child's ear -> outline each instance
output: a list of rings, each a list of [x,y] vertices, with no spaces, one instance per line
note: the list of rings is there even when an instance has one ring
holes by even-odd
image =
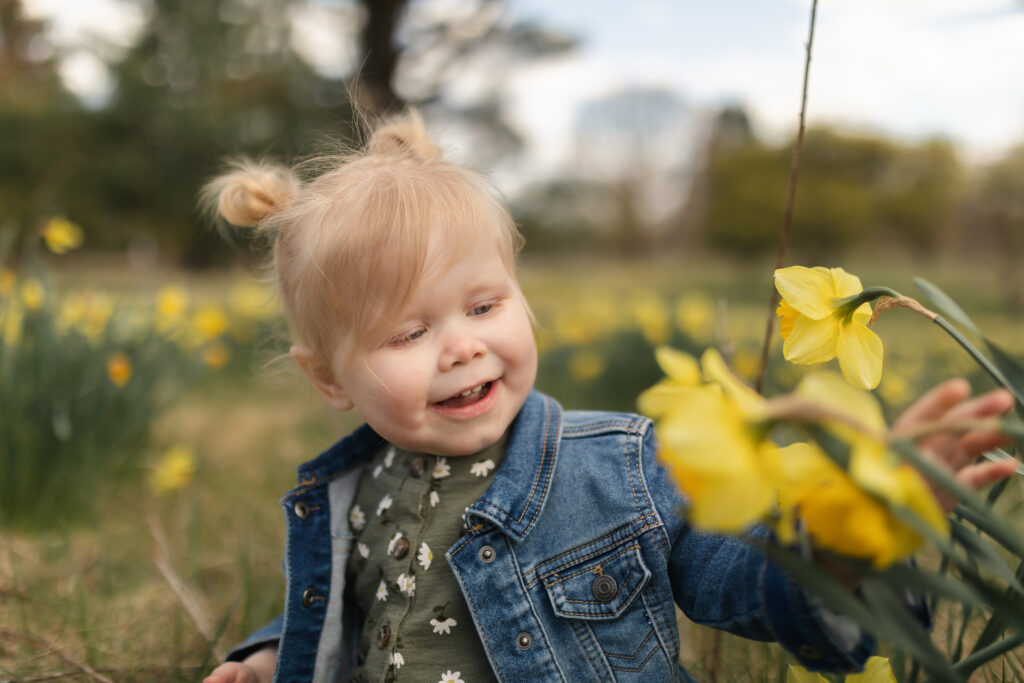
[[[295,345],[291,347],[290,354],[317,389],[334,409],[344,412],[353,408],[353,404],[335,377],[332,368],[314,355],[308,347]]]

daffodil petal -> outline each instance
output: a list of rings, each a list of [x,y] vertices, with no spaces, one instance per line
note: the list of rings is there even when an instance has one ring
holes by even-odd
[[[843,268],[830,268],[830,273],[834,295],[836,297],[846,297],[855,295],[860,293],[863,289],[860,279],[856,276],[846,272]]]
[[[882,374],[883,345],[878,335],[864,325],[852,322],[844,325],[835,347],[835,351],[844,377],[853,385],[866,389],[874,389],[880,382]]]
[[[705,380],[721,387],[727,396],[736,402],[740,410],[746,417],[755,419],[762,413],[765,403],[764,398],[737,378],[727,365],[719,352],[713,348],[708,348],[701,357],[701,366],[703,370]]]
[[[808,671],[802,667],[795,665],[790,665],[787,670],[786,677],[786,683],[828,683],[828,679],[825,678],[820,674]]]
[[[840,321],[834,315],[818,320],[801,315],[794,323],[792,332],[783,344],[783,352],[786,360],[798,364],[814,364],[827,362],[836,356],[836,343],[840,333]]]
[[[640,394],[637,400],[637,407],[641,414],[657,419],[674,409],[680,401],[685,401],[687,392],[697,391],[697,387],[685,385],[672,379],[667,379],[645,390]]]
[[[776,287],[783,298],[792,308],[807,317],[818,320],[828,317],[834,312],[831,302],[834,297],[832,278],[825,269],[810,269],[799,265],[774,271],[774,278]]]
[[[888,659],[878,656],[873,656],[866,661],[863,672],[857,673],[853,673],[846,675],[844,683],[898,683]]]
[[[682,384],[696,386],[701,383],[701,375],[700,368],[696,359],[690,355],[667,346],[661,346],[656,349],[655,354],[658,365],[668,377]]]
[[[882,435],[886,429],[885,418],[878,400],[869,392],[853,386],[834,372],[819,371],[807,374],[801,380],[795,391],[797,395],[849,417],[869,430]],[[864,437],[863,431],[837,429],[843,439],[851,440]]]

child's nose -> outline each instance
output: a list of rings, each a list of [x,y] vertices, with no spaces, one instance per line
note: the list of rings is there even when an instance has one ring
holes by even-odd
[[[466,334],[453,334],[448,339],[439,359],[439,369],[445,371],[467,363],[474,359],[481,358],[486,354],[486,346],[478,337]]]

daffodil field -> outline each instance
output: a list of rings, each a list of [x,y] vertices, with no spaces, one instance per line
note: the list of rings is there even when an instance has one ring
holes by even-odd
[[[866,288],[848,272],[825,269],[791,270],[774,279],[784,297],[762,395],[755,392],[770,279],[763,268],[721,263],[548,263],[527,257],[520,276],[536,317],[541,360],[538,386],[568,407],[641,410],[657,420],[663,458],[692,502],[686,513],[697,526],[735,534],[756,523],[772,528],[774,540],[764,550],[822,596],[825,606],[880,635],[882,655],[860,680],[968,680],[1024,680],[1024,667],[1012,648],[1024,641],[1024,544],[1014,515],[1022,501],[1017,477],[984,496],[969,495],[949,518],[937,509],[920,472],[940,478],[907,440],[892,438],[887,426],[910,401],[941,379],[964,375],[979,391],[1001,384],[1022,391],[1014,318],[1005,315],[986,275],[961,267],[935,267],[917,289],[901,264],[871,264],[864,281],[915,295],[940,316],[933,322],[885,289]],[[200,276],[169,270],[139,278],[103,268],[65,268],[62,255],[82,241],[72,224],[48,223],[41,247],[0,274],[0,679],[59,675],[86,680],[198,680],[220,653],[280,610],[280,556],[284,531],[275,499],[292,485],[293,468],[354,426],[355,417],[332,414],[296,372],[289,373],[283,325],[266,284],[249,272]],[[683,623],[685,665],[701,680],[843,680],[801,670],[777,647],[743,641]],[[907,587],[927,594],[935,626],[927,633],[908,615],[899,597]],[[856,596],[820,567],[822,556],[861,577]],[[971,317],[936,286],[947,282],[977,315]],[[872,305],[882,316],[869,328]]]

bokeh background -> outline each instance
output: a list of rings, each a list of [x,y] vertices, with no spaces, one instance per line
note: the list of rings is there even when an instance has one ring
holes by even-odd
[[[417,106],[451,158],[494,175],[528,241],[521,259],[521,281],[537,315],[541,388],[572,408],[634,409],[636,394],[659,379],[652,349],[665,342],[694,352],[714,344],[748,380],[757,377],[800,102],[810,2],[737,0],[713,3],[482,0],[0,0],[0,678],[15,680],[197,680],[228,646],[280,610],[283,521],[274,500],[293,485],[293,469],[354,427],[359,416],[332,414],[287,362],[287,335],[262,269],[266,246],[216,231],[197,208],[198,189],[234,155],[297,161],[336,139],[357,146],[361,120]],[[843,266],[865,281],[916,295],[913,276],[924,276],[953,295],[991,336],[1018,353],[1024,277],[1019,265],[1024,231],[1024,4],[1008,0],[885,3],[835,0],[819,7],[789,264]],[[920,320],[892,313],[877,324],[886,346],[886,371],[877,393],[891,413],[941,378],[963,373],[985,386],[953,344]],[[744,644],[684,624],[684,661],[704,681],[780,676],[788,659],[777,648]],[[767,367],[766,392],[787,390],[801,373],[783,362],[776,342]]]

